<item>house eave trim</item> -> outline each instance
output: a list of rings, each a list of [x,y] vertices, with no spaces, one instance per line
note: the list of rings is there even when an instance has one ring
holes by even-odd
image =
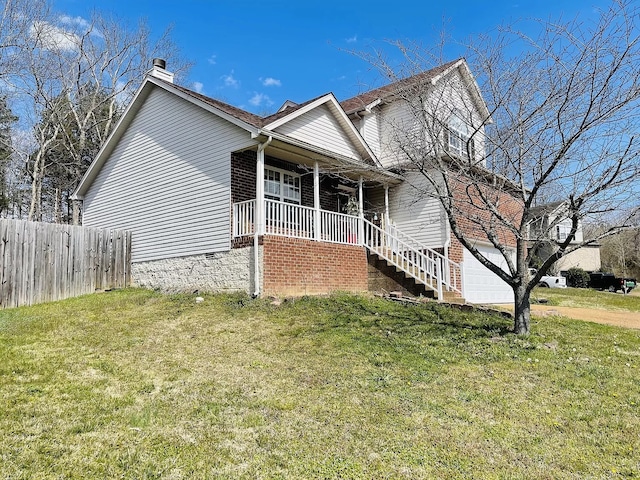
[[[316,159],[325,164],[337,161],[342,164],[350,166],[353,170],[368,179],[374,179],[378,180],[383,179],[384,183],[397,184],[403,181],[402,177],[398,175],[378,167],[363,163],[357,160],[297,139],[279,133],[264,129],[260,129],[252,138],[262,142],[271,137],[275,140],[299,148],[303,149],[318,155]]]
[[[353,123],[349,118],[340,104],[332,93],[328,93],[307,105],[263,127],[266,130],[272,131],[277,128],[300,116],[309,112],[322,105],[327,104],[334,115],[337,115],[340,124],[356,147],[359,153],[365,159],[369,158],[376,165],[380,165],[376,156]]]

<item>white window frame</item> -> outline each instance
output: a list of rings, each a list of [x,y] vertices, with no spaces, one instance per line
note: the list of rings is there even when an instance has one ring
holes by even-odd
[[[471,137],[469,133],[469,126],[464,122],[462,114],[458,109],[454,109],[447,124],[448,133],[447,146],[448,151],[461,157],[467,156],[466,145]],[[472,147],[472,155],[474,152],[473,145]]]
[[[566,239],[570,233],[571,229],[571,227],[565,224],[561,223],[560,223],[556,225],[556,240],[561,241],[567,240]]]
[[[265,199],[300,205],[301,203],[301,177],[299,174],[286,170],[268,166],[264,166],[264,193]],[[273,182],[273,184],[278,186],[278,193],[270,192],[269,183],[267,182]],[[278,181],[269,179],[269,173],[278,173]],[[287,176],[294,180],[294,185],[285,182],[285,176]],[[294,192],[297,190],[297,196],[288,194],[292,188]]]

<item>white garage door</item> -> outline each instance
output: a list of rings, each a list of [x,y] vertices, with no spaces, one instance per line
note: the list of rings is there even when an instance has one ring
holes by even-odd
[[[463,276],[463,289],[465,300],[471,303],[510,303],[514,301],[513,290],[502,280],[478,261],[467,249],[464,249]],[[490,261],[498,265],[504,270],[508,270],[506,263],[500,252],[496,249],[492,247],[478,246],[478,250]]]

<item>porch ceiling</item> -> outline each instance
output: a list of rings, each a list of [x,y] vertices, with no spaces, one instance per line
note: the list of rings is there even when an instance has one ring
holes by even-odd
[[[358,161],[300,141],[274,133],[271,137],[272,141],[265,150],[266,154],[292,163],[304,165],[313,168],[315,161],[318,161],[320,169],[325,172],[339,174],[356,181],[362,176],[364,181],[379,184],[395,185],[402,182],[402,177],[378,167]],[[265,142],[268,138],[265,133],[265,137],[258,139]]]

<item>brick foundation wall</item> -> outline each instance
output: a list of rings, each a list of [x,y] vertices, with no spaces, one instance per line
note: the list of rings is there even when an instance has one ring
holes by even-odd
[[[339,291],[364,292],[368,290],[368,268],[367,257],[364,247],[328,243],[274,236],[264,236],[263,241],[263,295],[289,295],[297,296],[309,294],[321,294]]]

